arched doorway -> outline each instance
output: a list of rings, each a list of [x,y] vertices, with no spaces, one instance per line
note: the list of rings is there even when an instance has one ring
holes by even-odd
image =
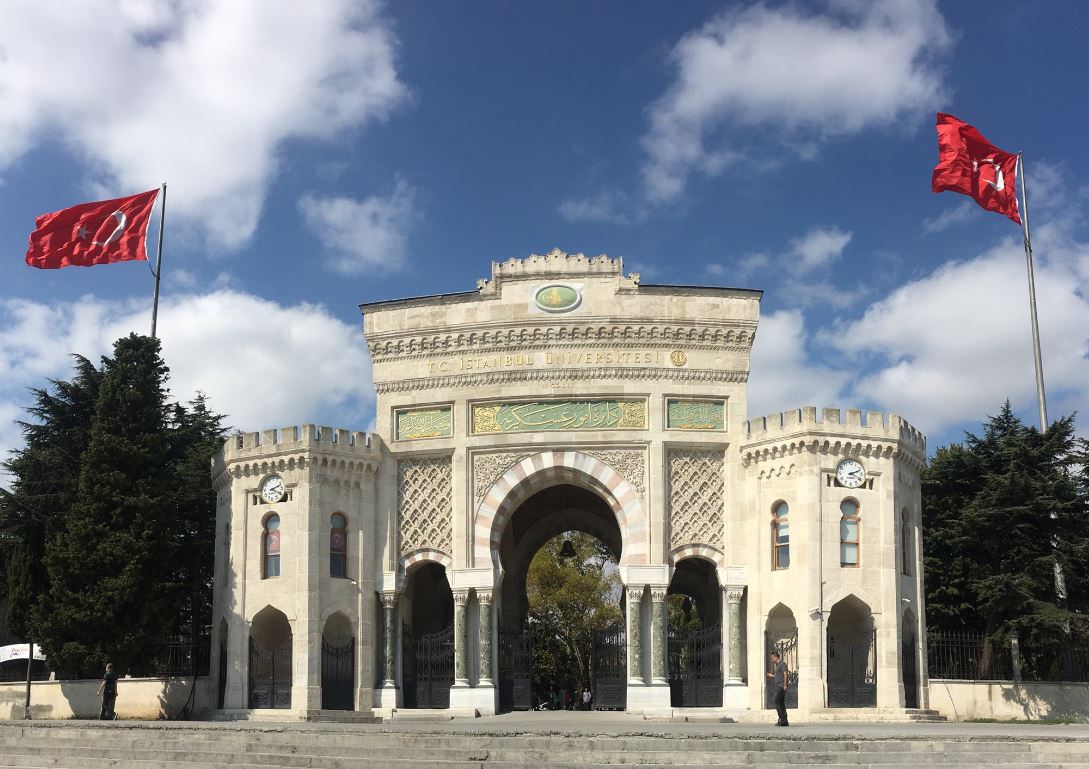
[[[289,709],[291,705],[292,663],[292,633],[289,621],[284,613],[270,606],[266,606],[254,617],[250,628],[249,651],[249,707],[255,709]]]
[[[588,688],[594,709],[624,709],[626,702],[626,632],[623,611],[623,589],[615,569],[623,546],[620,529],[611,506],[596,492],[574,484],[560,483],[533,493],[513,511],[499,541],[498,556],[504,571],[498,602],[499,632],[498,678],[500,710],[527,710],[552,701],[552,690],[578,692],[572,699],[581,706],[581,687]],[[526,581],[535,558],[547,558],[552,579],[564,579],[567,572],[584,591],[606,584],[616,585],[609,607],[597,607],[594,614],[556,625],[545,615],[532,616]],[[557,638],[557,627],[567,635],[564,642],[571,654],[569,675],[550,674],[551,681],[534,674],[534,655],[546,655],[546,646]],[[564,553],[566,541],[572,554]]]
[[[870,607],[854,595],[850,595],[834,605],[829,615],[827,651],[828,659],[828,707],[875,707],[877,682],[876,636]]]
[[[668,672],[672,707],[719,707],[723,703],[721,591],[716,570],[711,562],[697,558],[687,558],[677,562],[668,592]]]
[[[322,708],[330,710],[354,710],[355,666],[355,641],[350,620],[342,613],[336,612],[327,619],[324,626],[322,636],[321,681],[322,691]]]
[[[402,658],[403,702],[405,708],[444,709],[450,707],[450,690],[454,681],[454,608],[453,595],[444,566],[433,562],[419,562],[406,576],[404,621],[402,631]]]
[[[793,612],[781,603],[775,606],[768,615],[765,627],[765,653],[764,668],[768,669],[770,653],[775,652],[780,654],[788,669],[788,688],[785,701],[787,709],[797,709],[799,700],[798,683],[798,629]],[[765,697],[765,708],[773,709],[777,683],[768,678]]]
[[[902,681],[904,688],[904,703],[906,708],[919,708],[919,687],[917,645],[917,620],[912,610],[909,608],[904,611],[901,628],[902,646]]]

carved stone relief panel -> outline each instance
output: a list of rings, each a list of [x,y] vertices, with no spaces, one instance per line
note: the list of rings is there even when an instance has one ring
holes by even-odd
[[[688,544],[709,544],[721,548],[724,543],[723,521],[725,497],[724,462],[724,451],[718,450],[678,449],[669,452],[671,549]]]
[[[405,459],[398,462],[399,514],[402,556],[420,548],[432,548],[448,554],[452,553],[452,469],[451,456]]]
[[[645,452],[638,450],[594,450],[590,449],[583,452],[600,460],[612,468],[640,494],[645,493]]]
[[[473,456],[473,477],[475,501],[479,503],[493,483],[501,477],[508,469],[533,453],[528,451],[506,452],[483,454],[477,454]]]

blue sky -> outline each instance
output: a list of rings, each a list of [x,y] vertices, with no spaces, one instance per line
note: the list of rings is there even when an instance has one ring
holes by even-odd
[[[798,3],[350,2],[293,3],[11,2],[0,3],[0,274],[0,451],[19,444],[15,427],[32,387],[69,373],[69,353],[100,356],[120,334],[148,329],[152,278],[142,262],[41,272],[22,263],[36,214],[169,184],[160,330],[178,398],[204,389],[233,426],[248,430],[311,421],[365,429],[373,419],[373,395],[357,305],[365,301],[472,289],[494,261],[559,249],[620,257],[647,282],[739,286],[765,289],[750,388],[750,416],[806,405],[872,408],[900,413],[928,433],[931,448],[957,439],[1009,399],[1028,423],[1036,416],[1023,254],[1018,227],[953,193],[931,194],[928,179],[937,157],[934,112],[952,111],[1004,149],[1026,154],[1050,415],[1055,418],[1089,403],[1089,158],[1080,149],[1089,119],[1089,65],[1084,44],[1089,7],[1073,0],[1012,3],[836,0]]]

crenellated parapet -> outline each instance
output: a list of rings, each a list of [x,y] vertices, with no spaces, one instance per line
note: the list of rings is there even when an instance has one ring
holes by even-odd
[[[616,276],[622,287],[635,288],[639,282],[639,274],[633,273],[624,279],[622,257],[613,258],[604,254],[588,257],[581,253],[569,254],[555,247],[545,255],[533,254],[523,259],[511,258],[503,262],[492,262],[492,280],[479,280],[477,286],[479,292],[483,295],[499,294],[504,279],[570,278],[593,276]]]
[[[281,472],[310,467],[320,467],[334,474],[356,475],[363,472],[374,473],[382,458],[381,441],[373,434],[310,424],[231,435],[212,459],[213,486],[219,489],[232,478],[264,475],[271,472]]]
[[[879,412],[847,409],[845,413],[836,408],[803,407],[751,420],[745,423],[745,435],[740,452],[745,465],[805,452],[884,457],[903,457],[920,468],[926,463],[926,440],[923,434],[898,415]]]

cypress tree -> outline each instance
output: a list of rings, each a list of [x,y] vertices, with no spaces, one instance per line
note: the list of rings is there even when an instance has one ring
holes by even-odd
[[[43,647],[56,668],[83,675],[97,673],[108,659],[131,673],[145,673],[169,635],[176,609],[171,581],[175,541],[172,498],[174,494],[165,382],[168,370],[159,355],[159,341],[134,334],[116,341],[113,358],[105,361],[88,445],[82,456],[76,495],[61,532],[46,547],[46,564],[51,585],[50,595],[40,608]]]

